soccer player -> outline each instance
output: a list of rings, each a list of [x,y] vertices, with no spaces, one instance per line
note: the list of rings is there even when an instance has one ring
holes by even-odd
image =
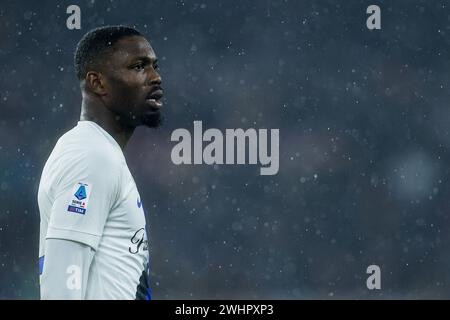
[[[157,71],[157,58],[150,44],[141,33],[132,28],[124,26],[108,26],[89,31],[80,41],[75,52],[75,68],[82,92],[81,115],[77,125],[59,138],[44,167],[39,185],[38,200],[41,221],[40,226],[39,265],[41,299],[150,299],[148,272],[149,255],[147,247],[146,222],[140,196],[123,154],[123,150],[137,126],[157,127],[161,121],[162,95],[161,78]]]

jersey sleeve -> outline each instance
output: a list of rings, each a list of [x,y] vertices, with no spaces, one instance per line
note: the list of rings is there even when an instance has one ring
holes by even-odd
[[[45,260],[43,263],[43,272],[40,278],[40,291],[42,300],[76,300],[85,299],[90,266],[94,256],[94,250],[87,245],[76,242],[58,239],[47,239],[45,249]]]
[[[97,250],[107,218],[117,198],[120,180],[120,166],[105,153],[100,150],[86,152],[64,160],[58,183],[55,187],[55,198],[51,210],[46,239],[64,239],[83,243]]]

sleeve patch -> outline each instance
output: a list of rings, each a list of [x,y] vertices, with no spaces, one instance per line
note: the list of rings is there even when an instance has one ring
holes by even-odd
[[[73,195],[69,204],[68,207],[67,211],[85,215],[88,204],[89,198],[91,193],[91,189],[92,185],[90,184],[82,183],[80,182],[75,185],[73,189],[72,194]]]

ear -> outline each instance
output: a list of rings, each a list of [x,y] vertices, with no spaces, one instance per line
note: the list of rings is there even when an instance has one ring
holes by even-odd
[[[90,90],[99,95],[102,96],[106,95],[107,93],[105,85],[105,79],[101,73],[93,71],[89,71],[86,75],[85,81],[86,85]]]

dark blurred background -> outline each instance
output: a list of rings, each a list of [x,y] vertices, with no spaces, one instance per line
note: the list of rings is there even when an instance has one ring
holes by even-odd
[[[124,152],[141,194],[149,223],[153,298],[158,299],[183,298],[290,298],[450,298],[450,169],[450,108],[449,55],[450,33],[450,4],[446,1],[274,1],[54,1],[0,1],[0,299],[38,299],[38,249],[39,219],[37,191],[42,168],[58,137],[77,124],[81,99],[73,64],[73,52],[80,37],[91,28],[112,24],[134,25],[147,36],[156,51],[165,90],[165,125],[158,130],[139,128]],[[280,170],[276,176],[259,176],[259,165],[177,166],[172,163],[170,134],[177,128],[193,129],[193,120],[203,120],[203,128],[280,128]],[[66,29],[66,8],[73,3],[81,7],[81,30]],[[380,5],[382,30],[368,31],[366,8],[372,4]],[[381,267],[381,290],[368,291],[366,268],[373,263]]]

